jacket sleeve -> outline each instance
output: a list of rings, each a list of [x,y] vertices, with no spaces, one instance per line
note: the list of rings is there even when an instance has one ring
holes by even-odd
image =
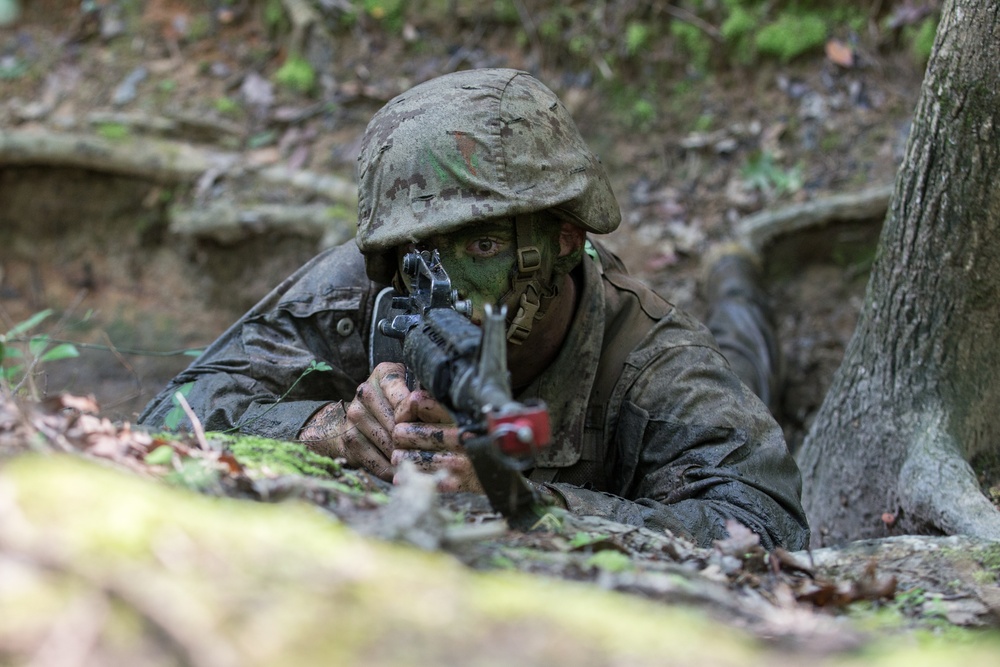
[[[180,390],[207,431],[233,430],[280,439],[293,439],[314,411],[332,401],[350,400],[368,374],[366,346],[374,288],[364,275],[363,263],[353,242],[318,255],[280,285],[209,346],[202,355],[174,379],[148,404],[137,421],[151,428],[165,428],[174,418],[181,417],[177,426],[190,425],[186,417],[176,411],[175,393]],[[320,361],[329,366],[329,370],[314,370]]]
[[[698,330],[690,330],[682,343],[664,346],[639,370],[620,404],[615,432],[610,494],[561,484],[554,485],[574,513],[603,515],[616,521],[670,531],[688,537],[704,547],[727,536],[726,521],[733,518],[760,535],[762,547],[806,548],[809,534],[806,517],[800,503],[801,483],[798,467],[788,451],[780,427],[757,397],[739,381],[711,340],[701,340]]]

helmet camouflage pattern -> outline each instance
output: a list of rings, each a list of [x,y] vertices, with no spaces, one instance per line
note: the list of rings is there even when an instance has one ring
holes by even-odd
[[[365,255],[369,277],[387,283],[395,269],[395,247],[436,234],[448,233],[482,220],[517,216],[555,208],[561,217],[592,233],[609,233],[620,223],[620,212],[605,171],[596,156],[590,151],[565,107],[551,91],[528,73],[509,69],[479,69],[453,73],[424,82],[391,100],[373,118],[366,129],[358,162],[359,202],[357,245]]]

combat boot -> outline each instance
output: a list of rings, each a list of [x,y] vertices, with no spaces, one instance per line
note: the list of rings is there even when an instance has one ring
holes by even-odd
[[[762,261],[758,253],[747,246],[736,242],[729,242],[714,246],[705,254],[702,264],[701,288],[709,309],[706,322],[732,368],[744,383],[761,398],[775,416],[779,415],[783,385],[783,363],[772,307],[763,286]]]

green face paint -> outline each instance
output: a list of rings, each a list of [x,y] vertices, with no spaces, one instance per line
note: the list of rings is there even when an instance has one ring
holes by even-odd
[[[506,220],[479,224],[445,235],[434,236],[416,245],[417,248],[437,249],[443,265],[460,297],[471,300],[473,305],[472,321],[482,322],[486,303],[496,305],[511,291],[511,274],[516,261],[517,244],[513,222]],[[538,238],[533,241],[542,252],[558,254],[558,232],[554,227],[555,233],[535,234]]]
[[[499,222],[464,230],[432,239],[440,254],[442,263],[451,278],[453,288],[458,290],[460,297],[473,302],[473,321],[482,322],[486,303],[497,305],[510,288],[510,273],[516,258],[516,248],[512,223]]]

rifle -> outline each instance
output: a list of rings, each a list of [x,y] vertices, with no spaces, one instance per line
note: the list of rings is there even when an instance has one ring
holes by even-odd
[[[384,336],[402,341],[402,358],[407,370],[407,382],[412,390],[417,382],[448,409],[462,430],[461,440],[492,507],[506,517],[512,526],[521,527],[536,519],[536,510],[541,504],[537,494],[521,473],[532,465],[532,454],[550,443],[549,413],[543,403],[527,404],[513,400],[507,369],[505,307],[497,311],[488,304],[482,329],[470,322],[471,302],[458,299],[437,252],[413,250],[403,257],[402,271],[411,278],[410,295],[392,297],[391,308],[400,314],[377,319],[377,331]]]

